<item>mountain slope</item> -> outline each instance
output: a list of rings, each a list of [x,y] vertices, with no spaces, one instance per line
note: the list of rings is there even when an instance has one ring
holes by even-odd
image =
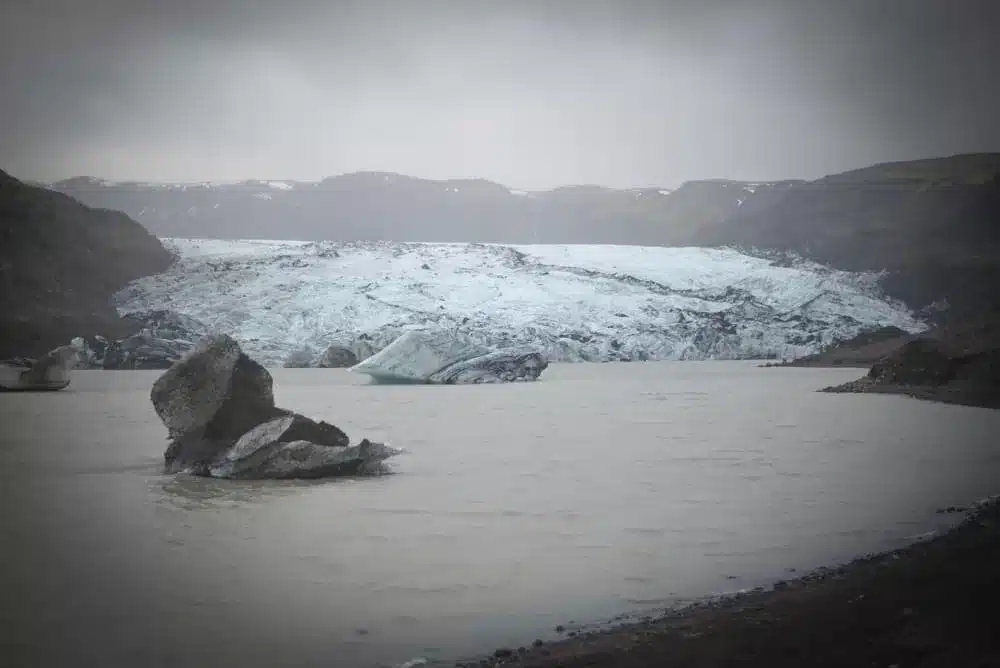
[[[123,213],[91,209],[63,194],[24,184],[0,170],[0,357],[40,354],[57,345],[68,343],[73,335],[98,333],[121,335],[126,329],[111,304],[111,296],[131,280],[167,269],[173,258],[157,239]]]
[[[763,209],[740,212],[698,239],[706,245],[729,244],[793,251],[837,268],[853,271],[886,270],[882,284],[888,293],[919,309],[939,300],[947,300],[954,318],[1000,307],[1000,299],[992,288],[1000,277],[1000,154],[975,154],[907,163],[890,163],[790,186]]]
[[[497,245],[185,240],[166,240],[181,259],[164,274],[135,281],[116,297],[122,312],[170,309],[191,316],[212,330],[230,333],[255,358],[267,364],[281,364],[290,354],[307,346],[318,352],[332,344],[381,347],[410,327],[437,327],[465,333],[488,347],[526,344],[541,349],[551,361],[793,357],[871,328],[890,324],[914,332],[923,328],[902,305],[885,300],[873,286],[873,277],[832,271],[808,262],[780,263],[727,250],[606,246],[503,246]]]

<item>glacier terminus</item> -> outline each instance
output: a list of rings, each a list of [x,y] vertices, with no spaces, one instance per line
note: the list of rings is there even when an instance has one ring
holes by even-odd
[[[249,355],[266,365],[279,366],[293,352],[344,345],[364,360],[409,330],[445,330],[489,349],[520,347],[534,348],[552,362],[784,358],[805,355],[869,329],[892,325],[913,333],[927,328],[906,306],[882,295],[876,274],[841,272],[803,259],[761,256],[724,248],[587,245],[509,245],[456,243],[318,242],[166,238],[163,243],[180,258],[166,272],[136,280],[115,296],[120,314],[162,309],[175,311],[203,324],[207,331],[231,334]]]

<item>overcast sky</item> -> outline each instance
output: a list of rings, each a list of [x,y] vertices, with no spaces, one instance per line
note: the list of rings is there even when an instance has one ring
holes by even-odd
[[[483,177],[525,189],[586,182],[614,186],[676,185],[684,180],[713,177],[741,179],[808,178],[883,161],[1000,149],[1000,73],[1000,0],[699,0],[681,1],[571,0],[357,0],[4,0],[0,7],[0,167],[21,178],[45,180],[85,174],[108,178],[166,181],[280,178],[311,180],[355,170],[395,171],[428,178]]]

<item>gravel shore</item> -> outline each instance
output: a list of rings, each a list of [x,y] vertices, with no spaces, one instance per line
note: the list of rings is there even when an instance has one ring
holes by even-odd
[[[841,567],[818,570],[800,578],[780,583],[772,590],[758,591],[691,606],[660,618],[528,647],[498,649],[489,656],[456,666],[521,666],[527,668],[637,668],[646,666],[800,668],[807,666],[856,666],[893,668],[961,666],[970,668],[1000,665],[1000,504],[996,500],[977,506],[959,526],[943,535],[891,552],[861,558]]]

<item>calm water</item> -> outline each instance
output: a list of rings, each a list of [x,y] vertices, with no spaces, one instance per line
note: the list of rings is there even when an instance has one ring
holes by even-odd
[[[386,440],[409,451],[391,462],[395,475],[372,479],[302,483],[231,483],[159,474],[165,435],[147,397],[156,372],[80,372],[69,390],[45,395],[0,395],[0,592],[0,656],[11,666],[377,666],[419,657],[446,658],[553,637],[552,627],[569,620],[596,621],[621,613],[660,608],[688,597],[754,586],[799,570],[899,544],[944,522],[933,510],[1000,492],[999,411],[939,405],[897,397],[826,395],[811,390],[860,375],[856,370],[761,369],[751,362],[553,365],[540,383],[473,387],[366,386],[363,378],[337,370],[274,370],[278,404],[336,423],[352,435]]]

